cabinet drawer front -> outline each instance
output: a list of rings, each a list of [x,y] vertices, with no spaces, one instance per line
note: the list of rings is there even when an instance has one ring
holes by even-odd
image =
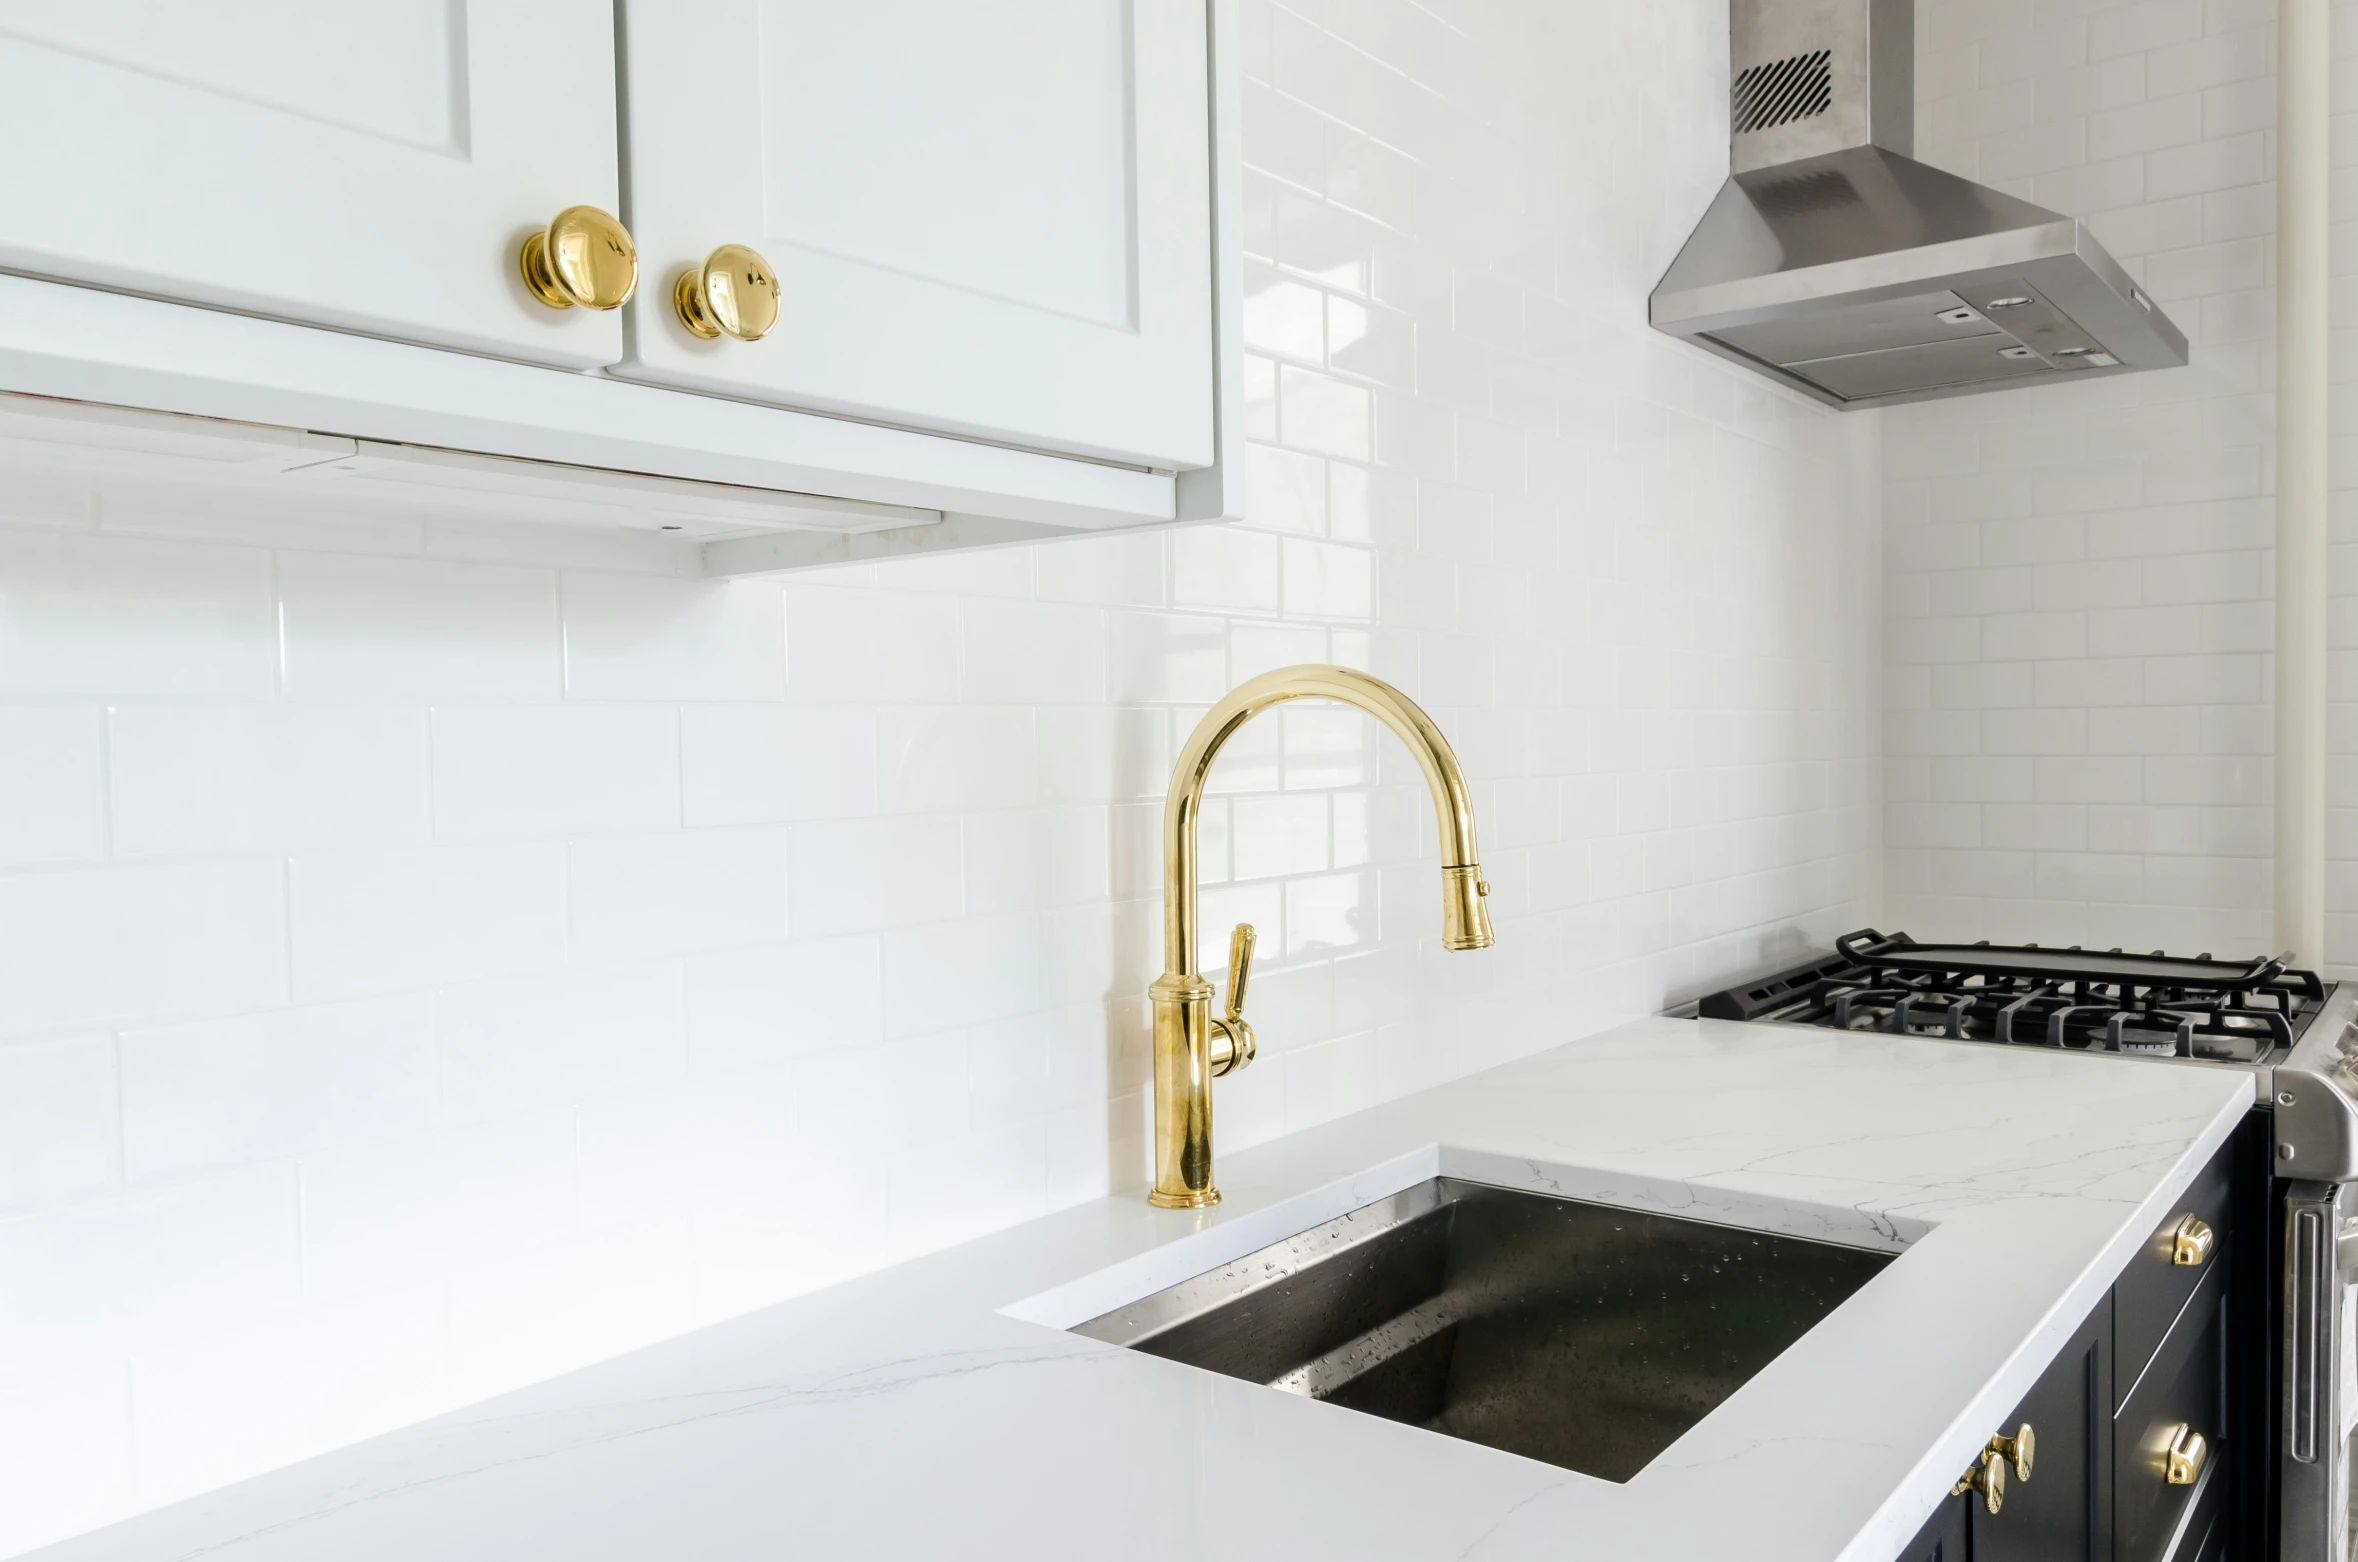
[[[2135,1391],[2165,1336],[2199,1283],[2212,1273],[2225,1270],[2232,1180],[2229,1152],[2223,1149],[2196,1179],[2153,1232],[2117,1282],[2114,1293],[2115,1321],[2115,1393],[2124,1400]],[[2173,1262],[2174,1235],[2181,1221],[2190,1214],[2213,1230],[2215,1243],[2207,1260],[2196,1267]]]
[[[2211,1492],[2225,1483],[2223,1364],[2226,1289],[2223,1273],[2205,1279],[2117,1417],[2114,1430],[2116,1535],[2120,1562],[2164,1562],[2199,1529],[2189,1521],[2189,1508],[2213,1502]],[[2207,1448],[2191,1484],[2171,1484],[2167,1477],[2170,1446],[2180,1428],[2201,1436]]]
[[[2196,1515],[2195,1522],[2188,1526],[2185,1539],[2168,1562],[2222,1562],[2227,1555],[2227,1526],[2217,1514],[2222,1505],[2215,1496],[2206,1496],[2204,1506],[2207,1511]]]

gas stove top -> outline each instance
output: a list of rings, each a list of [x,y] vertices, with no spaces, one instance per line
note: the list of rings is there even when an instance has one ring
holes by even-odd
[[[1697,1012],[1707,1018],[1786,1022],[1827,1027],[2242,1064],[2266,1064],[2284,1058],[2323,1006],[2331,989],[2313,972],[2291,968],[2291,955],[2242,962],[2030,945],[1919,944],[1907,935],[1864,929],[1836,939],[1837,954],[1703,999]]]

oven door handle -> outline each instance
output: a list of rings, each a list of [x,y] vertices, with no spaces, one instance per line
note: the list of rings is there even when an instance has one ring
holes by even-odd
[[[2330,1413],[2334,1327],[2333,1200],[2330,1185],[2321,1198],[2304,1190],[2294,1192],[2287,1205],[2285,1302],[2288,1454],[2295,1462],[2311,1465],[2319,1458],[2322,1425]]]

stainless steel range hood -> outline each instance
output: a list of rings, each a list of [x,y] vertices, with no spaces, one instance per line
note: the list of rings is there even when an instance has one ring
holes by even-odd
[[[2078,221],[1913,160],[1913,0],[1731,0],[1731,175],[1650,299],[1651,322],[1836,407],[1860,408],[2186,363],[2186,339]]]

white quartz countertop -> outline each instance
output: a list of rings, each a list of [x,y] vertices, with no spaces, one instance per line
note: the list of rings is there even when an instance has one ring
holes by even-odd
[[[2233,1070],[1768,1026],[1660,1019],[1640,1022],[1224,1159],[1225,1205],[1204,1214],[1150,1211],[1137,1196],[1098,1201],[35,1552],[45,1562],[318,1562],[645,1561],[650,1558],[1077,1559],[1678,1559],[1714,1555],[1889,1562],[2250,1106],[2249,1077]],[[1438,1173],[1886,1249],[1902,1255],[1624,1485],[1616,1484],[1065,1333],[1064,1327]]]

